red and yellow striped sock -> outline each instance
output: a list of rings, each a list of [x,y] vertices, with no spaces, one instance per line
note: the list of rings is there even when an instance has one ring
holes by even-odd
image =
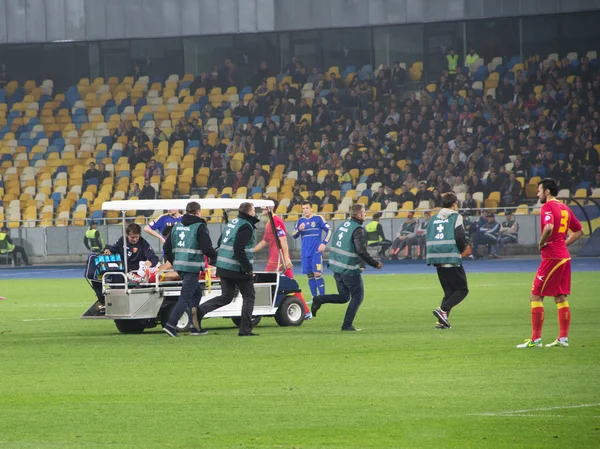
[[[557,303],[558,312],[559,330],[559,338],[568,338],[568,332],[569,330],[571,317],[570,313],[570,309],[568,301],[563,301],[565,302]]]
[[[541,334],[543,325],[544,317],[544,309],[542,301],[531,301],[531,307],[532,329],[532,335],[531,340],[536,340],[541,338]]]

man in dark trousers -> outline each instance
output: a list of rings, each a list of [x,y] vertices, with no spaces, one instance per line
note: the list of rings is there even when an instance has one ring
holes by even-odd
[[[380,259],[382,260],[386,258],[385,253],[393,243],[387,239],[386,240],[382,225],[380,224],[380,220],[383,214],[380,212],[378,212],[373,215],[373,220],[367,224],[366,229],[368,241],[368,246],[371,247],[375,246],[379,248],[377,253]]]
[[[330,255],[329,266],[334,273],[338,294],[333,294],[314,296],[311,310],[314,317],[323,304],[329,303],[344,304],[350,301],[341,327],[342,331],[361,331],[353,326],[353,321],[364,298],[364,287],[362,277],[362,260],[376,269],[382,269],[382,263],[371,257],[367,250],[367,233],[362,226],[366,218],[366,212],[363,204],[354,204],[351,209],[351,219],[345,221],[338,227],[333,235]]]
[[[104,248],[104,242],[101,234],[97,228],[97,222],[92,221],[88,230],[85,232],[83,241],[86,248],[90,251],[94,253],[100,253]]]
[[[259,336],[252,332],[252,316],[255,299],[255,292],[253,278],[253,272],[255,237],[255,226],[259,221],[255,216],[255,209],[251,203],[245,202],[240,205],[238,217],[232,220],[226,225],[222,235],[216,264],[217,270],[216,274],[221,280],[222,295],[214,298],[200,305],[199,321],[207,314],[232,302],[238,288],[243,298],[241,322],[238,334],[240,336]]]
[[[459,304],[468,295],[468,288],[466,274],[462,265],[461,254],[467,246],[465,231],[462,217],[458,212],[458,202],[455,193],[446,193],[442,199],[442,208],[438,214],[432,217],[426,231],[427,263],[436,267],[440,283],[444,292],[444,296],[440,307],[436,308],[433,313],[438,320],[435,328],[448,330],[451,326],[448,317],[452,308]]]
[[[210,259],[216,258],[216,252],[213,247],[205,221],[201,216],[201,207],[199,203],[193,201],[187,204],[186,211],[180,222],[174,225],[170,235],[163,247],[166,259],[172,264],[182,280],[182,287],[180,296],[168,320],[163,329],[170,337],[178,337],[176,325],[188,306],[191,312],[192,322],[190,329],[190,336],[197,336],[204,335],[208,332],[202,330],[199,324],[198,315],[199,306],[202,296],[202,290],[198,280],[204,265],[204,254]]]
[[[14,245],[9,233],[9,229],[7,227],[3,227],[0,230],[0,252],[8,252],[12,253],[13,260],[14,266],[20,266],[16,255],[20,253],[23,263],[27,266],[33,265],[29,261],[28,257],[23,247],[18,245]]]

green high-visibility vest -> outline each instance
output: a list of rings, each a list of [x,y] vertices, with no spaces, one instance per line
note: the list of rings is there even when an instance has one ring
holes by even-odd
[[[245,248],[246,254],[251,264],[254,265],[254,257],[255,235],[254,228],[249,221],[241,217],[237,217],[229,222],[225,227],[221,237],[221,244],[219,250],[216,264],[217,268],[227,269],[231,271],[242,272],[242,268],[234,253],[234,249],[233,247],[237,234],[242,226],[247,225],[251,226],[252,230],[252,236]]]
[[[468,66],[475,63],[479,58],[480,57],[476,54],[473,55],[467,54],[465,61],[466,65]]]
[[[197,235],[198,228],[201,226],[201,223],[196,223],[186,226],[178,222],[173,228],[171,232],[171,240],[174,258],[173,268],[177,271],[197,273],[201,272],[203,268],[204,258],[198,242]]]
[[[356,251],[352,236],[353,232],[360,226],[355,220],[347,220],[340,225],[334,233],[330,251],[329,267],[336,273],[344,275],[357,275],[361,273],[360,264],[360,259]]]
[[[447,53],[446,57],[448,64],[448,68],[449,74],[456,74],[456,68],[457,70],[459,56],[456,54],[452,55]]]
[[[85,233],[85,237],[89,240],[89,244],[91,251],[97,252],[102,250],[104,247],[104,242],[100,233],[100,232],[95,229],[89,228]]]
[[[455,213],[446,218],[442,218],[437,215],[431,218],[426,234],[426,242],[427,252],[426,259],[428,265],[447,264],[462,265],[461,255],[456,244],[455,237],[455,225],[459,215]]]
[[[14,250],[15,246],[7,241],[7,234],[3,232],[0,232],[0,252],[11,252]]]
[[[365,227],[367,234],[368,241],[368,245],[374,244],[379,242],[383,240],[380,235],[378,235],[377,231],[377,227],[379,223],[377,221],[373,220]]]

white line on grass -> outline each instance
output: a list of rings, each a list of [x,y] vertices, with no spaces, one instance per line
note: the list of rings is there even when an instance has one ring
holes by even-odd
[[[552,411],[556,410],[575,409],[593,407],[600,407],[600,403],[593,403],[591,404],[581,404],[566,406],[545,407],[541,408],[527,409],[511,411],[497,412],[489,412],[476,414],[472,414],[472,416],[551,416],[549,415],[529,415],[529,413],[534,412]]]
[[[24,319],[21,321],[26,322],[46,321],[66,320],[80,319],[76,317],[71,317],[67,318],[63,317],[64,318],[44,318],[28,319]]]

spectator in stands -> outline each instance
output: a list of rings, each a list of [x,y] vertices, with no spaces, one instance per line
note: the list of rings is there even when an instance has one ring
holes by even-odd
[[[351,176],[343,166],[340,169],[340,174],[338,178],[338,183],[342,186],[346,183],[352,183],[352,178]]]
[[[138,147],[133,147],[133,152],[129,155],[128,160],[129,164],[132,169],[135,168],[138,163],[142,163],[144,162],[142,157],[140,148]]]
[[[138,128],[136,128],[135,135],[133,141],[141,148],[150,140],[144,131],[143,131]]]
[[[439,190],[435,188],[432,192],[432,197],[430,201],[431,206],[434,208],[442,207],[442,198]]]
[[[410,192],[407,185],[405,184],[401,186],[401,192],[398,196],[397,198],[398,206],[401,207],[408,201],[413,202],[413,207],[416,200],[416,199],[415,195]]]
[[[504,183],[503,182],[498,176],[496,172],[491,172],[488,177],[485,191],[486,195],[486,197],[489,197],[490,193],[493,192],[501,192]]]
[[[509,179],[504,182],[501,192],[502,201],[502,205],[507,206],[516,206],[520,200],[522,187],[520,182],[516,178],[516,174],[512,171],[509,176]]]
[[[180,124],[176,124],[174,132],[171,135],[169,139],[169,143],[170,147],[172,147],[176,141],[183,141],[185,147],[187,146],[188,140],[186,132],[183,130]]]
[[[89,169],[84,173],[84,177],[83,178],[86,184],[89,184],[92,179],[96,179],[96,180],[99,184],[102,180],[102,173],[96,168],[96,164],[92,161],[89,165]]]
[[[265,179],[262,175],[261,170],[260,168],[255,168],[254,173],[249,179],[248,184],[247,186],[250,191],[255,188],[259,188],[262,190],[261,191],[265,189],[266,183]]]
[[[154,148],[158,148],[160,142],[166,141],[168,140],[165,133],[158,127],[154,127],[154,135],[152,139],[152,141]]]
[[[145,179],[144,184],[144,186],[139,194],[139,199],[155,199],[157,195],[157,193],[155,189],[151,184],[150,179]]]
[[[125,134],[127,138],[128,142],[133,141],[135,138],[137,134],[138,130],[139,129],[133,126],[133,122],[131,120],[127,120],[125,123]]]
[[[386,199],[387,194],[383,185],[379,185],[377,192],[373,195],[372,199],[372,203],[379,203],[381,204],[381,208],[384,209],[387,205]]]
[[[492,258],[499,258],[498,253],[498,243],[497,241],[500,234],[500,225],[495,220],[495,215],[492,213],[488,213],[484,222],[480,227],[478,231],[474,236],[473,241],[473,253],[477,259],[478,257],[477,250],[480,245],[485,245],[488,249],[486,254],[490,254]]]
[[[501,225],[499,233],[498,241],[498,245],[500,253],[502,253],[505,244],[510,243],[518,243],[518,234],[519,226],[518,222],[514,218],[512,211],[505,211],[505,221]]]
[[[321,199],[316,195],[314,190],[308,190],[308,196],[306,199],[306,201],[310,201],[313,206],[317,206],[317,208],[320,208],[321,206]]]
[[[334,211],[336,211],[338,207],[338,201],[336,197],[332,195],[332,191],[329,187],[325,189],[325,194],[322,199],[322,206],[329,204],[333,205],[332,206]]]
[[[397,260],[401,252],[404,248],[408,247],[408,253],[405,259],[411,259],[411,247],[417,243],[417,236],[416,232],[417,222],[415,221],[413,212],[408,212],[406,221],[402,225],[398,232],[397,237],[394,241],[390,252],[391,258]]]
[[[475,210],[477,207],[475,200],[473,198],[471,193],[467,192],[465,195],[465,199],[462,203],[461,208],[463,211],[463,215],[466,216],[471,216],[475,215]]]
[[[468,189],[469,189],[469,193],[472,195],[477,192],[484,192],[485,188],[478,175],[476,173],[472,175],[472,176],[467,183]]]
[[[387,185],[385,187],[385,191],[384,204],[382,204],[382,208],[387,206],[390,202],[395,202],[399,203],[399,199],[397,194],[396,196],[394,189],[391,186]]]
[[[422,201],[430,201],[432,198],[432,192],[427,189],[427,184],[424,182],[420,182],[418,188],[418,190],[415,196],[415,203],[413,204],[418,205]]]
[[[416,180],[411,172],[408,172],[406,176],[406,178],[403,184],[410,190],[417,187],[418,184]]]
[[[407,73],[405,69],[400,65],[399,61],[394,61],[393,66],[391,71],[391,75],[394,91],[397,96],[402,94],[406,86],[407,78]]]
[[[191,141],[197,141],[199,142],[202,138],[202,131],[199,126],[199,121],[195,118],[194,118],[191,123],[187,123],[187,138],[188,142]]]
[[[214,181],[213,187],[215,187],[219,192],[221,191],[226,187],[232,186],[229,180],[227,171],[223,170],[222,170],[219,177]],[[241,176],[241,172],[236,172],[236,177],[239,173]],[[237,191],[237,188],[239,185],[235,187]]]
[[[212,173],[217,173],[225,169],[226,167],[225,161],[223,156],[219,151],[215,149],[212,154],[211,162],[210,165],[210,169]]]
[[[247,185],[248,179],[241,170],[235,173],[235,177],[231,185],[233,191],[235,192],[241,187],[246,187]],[[230,180],[226,179],[219,178],[219,185],[223,184],[225,188],[230,185]]]
[[[149,179],[154,176],[162,176],[162,172],[155,159],[152,159],[148,164],[144,174],[145,178],[145,179]]]
[[[465,194],[468,190],[468,188],[464,181],[463,177],[461,176],[456,176],[454,184],[452,187],[452,191],[456,194]]]
[[[128,198],[130,199],[134,197],[139,198],[141,191],[138,183],[133,183],[131,188],[129,194]]]

